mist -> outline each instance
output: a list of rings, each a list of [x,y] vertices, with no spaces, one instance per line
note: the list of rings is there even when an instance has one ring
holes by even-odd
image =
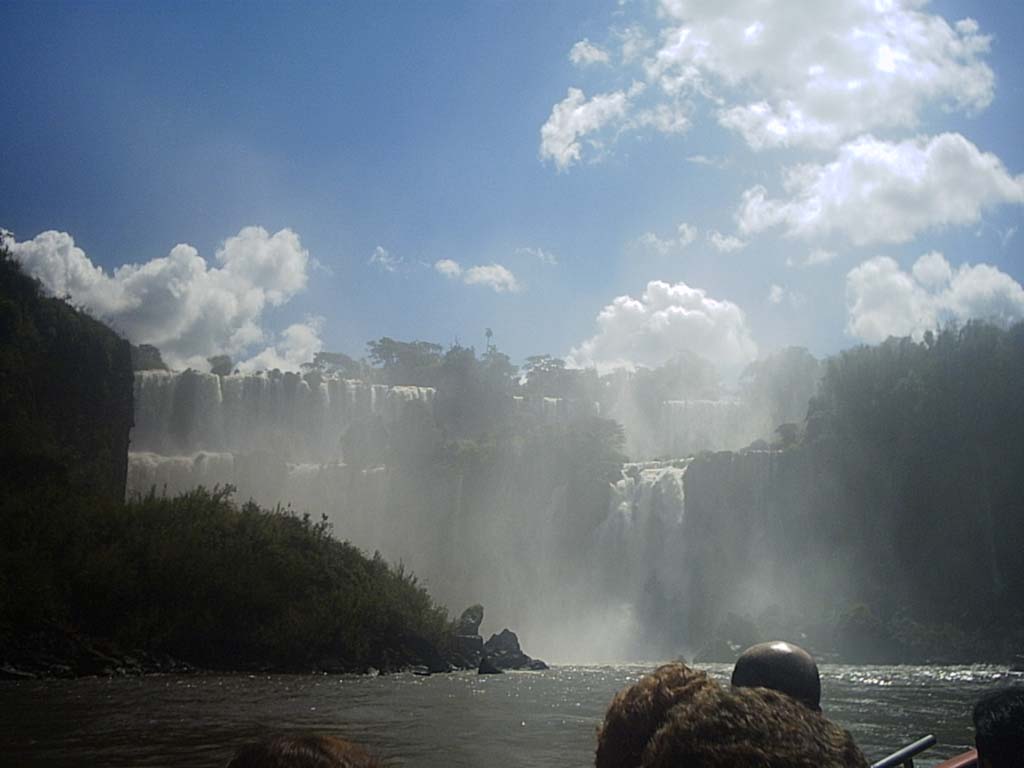
[[[713,365],[691,353],[657,369],[620,370],[601,376],[547,356],[533,358],[519,371],[493,346],[479,359],[472,349],[380,340],[371,344],[371,361],[321,353],[302,372],[214,373],[141,369],[135,373],[135,418],[128,472],[129,497],[152,489],[172,495],[194,487],[235,486],[237,498],[329,518],[336,535],[412,570],[454,617],[474,602],[485,605],[484,632],[513,628],[530,651],[560,662],[609,662],[687,653],[678,610],[670,616],[650,616],[661,593],[681,596],[687,583],[686,563],[680,558],[686,513],[684,479],[690,457],[702,451],[737,450],[757,440],[755,447],[769,451],[779,424],[801,420],[820,374],[819,362],[802,350],[788,350],[750,366],[738,387],[725,390]]]

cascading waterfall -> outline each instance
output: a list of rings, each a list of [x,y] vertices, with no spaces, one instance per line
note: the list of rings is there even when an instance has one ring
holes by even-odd
[[[741,400],[694,400],[667,400],[661,404],[662,454],[670,456],[688,456],[703,450],[737,450],[763,436],[749,406]]]
[[[690,460],[631,462],[623,466],[621,479],[613,485],[607,518],[594,533],[595,572],[594,581],[600,593],[616,597],[629,612],[632,625],[619,641],[621,658],[656,658],[679,652],[679,646],[665,629],[674,617],[666,615],[668,595],[680,593],[684,586],[685,573],[680,556],[684,532],[685,500],[685,476]]]
[[[610,490],[609,508],[582,535],[574,517],[568,471],[553,454],[538,456],[516,449],[487,464],[443,468],[434,453],[440,433],[433,414],[435,391],[430,388],[376,385],[328,376],[271,373],[223,376],[193,372],[146,371],[135,375],[136,423],[129,460],[129,493],[145,493],[152,487],[172,494],[200,486],[234,484],[239,501],[251,498],[263,505],[289,504],[295,511],[327,514],[339,536],[412,569],[439,600],[455,613],[474,601],[531,640],[531,649],[551,659],[616,660],[679,653],[664,626],[674,618],[666,596],[681,594],[685,576],[681,561],[687,460],[625,464]],[[517,397],[513,407],[517,417],[557,429],[598,412],[595,404],[540,397]],[[667,403],[666,427],[672,429],[695,423],[710,425],[704,436],[719,440],[742,415],[736,407]],[[403,450],[408,460],[392,462]]]

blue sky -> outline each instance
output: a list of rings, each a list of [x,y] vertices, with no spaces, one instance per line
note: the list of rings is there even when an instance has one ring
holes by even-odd
[[[974,316],[1024,318],[1021,216],[1024,200],[1021,57],[1024,11],[1016,2],[773,3],[665,2],[265,4],[243,3],[4,3],[0,8],[5,118],[0,124],[0,225],[14,233],[16,256],[49,287],[109,321],[137,342],[157,343],[180,366],[224,350],[253,366],[294,366],[320,348],[362,355],[366,341],[384,336],[483,346],[486,326],[513,360],[548,352],[582,365],[656,364],[687,348],[731,370],[780,345],[800,344],[819,354]]]

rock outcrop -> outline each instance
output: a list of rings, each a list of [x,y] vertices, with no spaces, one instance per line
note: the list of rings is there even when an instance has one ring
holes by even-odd
[[[516,634],[507,628],[494,635],[485,643],[479,633],[479,628],[483,620],[484,612],[483,606],[476,604],[466,609],[454,624],[449,661],[453,667],[464,669],[477,669],[480,674],[496,674],[508,669],[521,670],[541,670],[548,669],[548,664],[538,659],[534,659],[523,652]]]
[[[483,651],[486,658],[496,667],[503,670],[509,669],[522,670],[542,670],[548,668],[547,664],[540,660],[531,658],[521,650],[517,635],[506,627],[500,633],[492,635],[490,639],[484,644]]]
[[[480,666],[484,656],[484,644],[483,639],[479,634],[479,628],[484,616],[483,605],[475,604],[466,609],[455,624],[451,652],[451,664],[457,668],[469,669]]]

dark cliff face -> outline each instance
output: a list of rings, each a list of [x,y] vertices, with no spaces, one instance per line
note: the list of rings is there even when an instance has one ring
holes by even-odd
[[[114,501],[124,499],[129,435],[133,420],[132,386],[133,378],[129,344],[108,327],[61,300],[44,296],[37,282],[26,277],[7,252],[0,252],[0,421],[4,426],[4,438],[0,446],[0,461],[4,466],[4,481],[16,488],[63,480]]]

